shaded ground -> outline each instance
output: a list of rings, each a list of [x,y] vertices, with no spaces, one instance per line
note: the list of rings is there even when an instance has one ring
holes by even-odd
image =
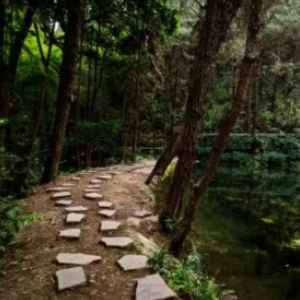
[[[83,190],[95,176],[90,174],[82,176],[80,181],[72,189],[73,205],[82,205],[89,208],[85,219],[82,224],[74,226],[66,226],[64,222],[66,215],[63,208],[56,208],[53,200],[50,199],[51,194],[45,192],[47,188],[69,182],[72,176],[59,178],[56,183],[39,187],[34,195],[26,200],[26,205],[30,206],[30,209],[38,213],[40,220],[23,230],[4,258],[4,267],[6,271],[6,275],[0,278],[0,300],[87,300],[91,299],[96,300],[121,300],[133,299],[135,284],[134,279],[145,276],[148,271],[142,271],[125,273],[116,265],[116,261],[124,255],[135,251],[134,247],[129,250],[123,250],[109,249],[99,244],[100,236],[108,236],[99,232],[101,218],[98,213],[97,201],[90,201],[83,198]],[[143,183],[153,164],[149,162],[128,166],[118,166],[113,169],[124,172],[114,176],[113,180],[103,183],[100,190],[106,200],[112,200],[117,209],[116,220],[123,222],[129,217],[133,216],[135,210],[144,208],[151,209],[147,189]],[[87,254],[102,256],[103,262],[84,267],[89,280],[89,285],[70,291],[56,293],[54,277],[56,271],[65,267],[55,264],[55,256],[61,252],[79,252]],[[68,241],[57,237],[60,230],[77,227],[82,229],[80,241]],[[128,236],[128,226],[123,225],[114,235],[119,236]],[[148,233],[151,224],[146,221],[140,229],[143,234],[150,236],[154,233]],[[103,172],[109,170],[104,168]]]

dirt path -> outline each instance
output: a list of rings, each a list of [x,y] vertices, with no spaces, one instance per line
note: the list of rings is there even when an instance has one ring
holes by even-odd
[[[19,236],[4,258],[4,263],[6,271],[6,275],[0,278],[0,299],[11,300],[86,300],[91,299],[107,300],[132,299],[134,293],[135,279],[150,274],[150,271],[142,271],[124,272],[116,265],[116,261],[125,254],[136,252],[134,247],[126,250],[120,249],[107,248],[99,243],[104,234],[100,233],[100,222],[101,218],[98,213],[97,201],[91,201],[84,199],[84,189],[96,175],[88,174],[83,176],[71,190],[73,202],[72,206],[81,205],[90,209],[86,213],[86,218],[80,225],[70,226],[65,226],[66,213],[63,208],[55,207],[55,201],[50,199],[51,194],[45,192],[47,188],[57,186],[67,182],[71,182],[71,177],[60,177],[56,183],[39,187],[35,195],[25,201],[38,215],[41,219],[21,232]],[[151,209],[147,189],[143,182],[153,166],[153,161],[129,166],[117,166],[112,169],[122,173],[114,175],[112,179],[101,184],[100,193],[104,196],[104,200],[111,200],[118,211],[114,219],[124,223],[116,232],[108,236],[128,236],[129,226],[126,222],[128,218],[133,217],[136,210]],[[57,254],[66,252],[98,255],[102,256],[102,262],[83,267],[88,278],[88,285],[60,293],[56,292],[55,272],[64,268],[56,264],[55,259]],[[70,228],[81,228],[81,236],[79,240],[70,241],[58,237],[59,231]],[[139,231],[150,238],[152,234],[149,229],[152,221],[144,220]],[[106,172],[113,168],[105,168],[96,170],[100,172]]]

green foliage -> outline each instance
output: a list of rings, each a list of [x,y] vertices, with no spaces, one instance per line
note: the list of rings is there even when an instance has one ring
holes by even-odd
[[[233,296],[235,292],[229,291],[222,291],[219,284],[213,279],[206,275],[203,266],[203,260],[201,255],[195,250],[187,256],[185,260],[181,262],[175,259],[162,248],[150,258],[148,262],[155,270],[165,278],[172,289],[185,299],[198,300],[222,300],[229,296]]]

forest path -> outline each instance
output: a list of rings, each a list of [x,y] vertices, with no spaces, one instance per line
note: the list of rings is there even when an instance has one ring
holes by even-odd
[[[130,165],[123,165],[107,168],[94,169],[94,173],[83,173],[78,181],[72,181],[74,175],[60,178],[54,183],[38,187],[35,194],[24,202],[39,215],[39,220],[21,232],[16,240],[4,258],[4,268],[7,274],[0,278],[0,299],[11,300],[78,300],[99,299],[103,300],[132,299],[135,289],[135,279],[144,277],[152,273],[149,269],[127,272],[123,271],[116,263],[120,258],[127,254],[136,253],[135,247],[124,249],[109,248],[100,243],[102,237],[128,237],[139,232],[148,237],[154,234],[155,222],[155,217],[149,217],[141,220],[141,225],[136,228],[138,219],[134,218],[137,211],[148,210],[152,209],[149,199],[148,189],[144,184],[147,175],[152,169],[154,162],[150,162]],[[88,285],[57,293],[56,271],[72,267],[57,264],[56,258],[59,253],[80,253],[101,256],[103,260],[83,267],[88,279]],[[104,196],[103,200],[112,202],[116,210],[116,214],[113,219],[123,224],[115,232],[101,233],[100,228],[101,221],[107,220],[99,215],[98,200],[89,200],[84,197],[84,191],[92,180],[103,173],[116,171],[111,180],[105,180],[100,184],[99,193]],[[67,215],[64,207],[59,207],[55,205],[56,200],[50,198],[54,193],[47,193],[47,189],[54,187],[62,186],[67,183],[75,183],[75,186],[70,186],[71,197],[73,202],[71,206],[82,206],[89,209],[85,213],[85,219],[78,225],[67,225],[65,222]],[[81,228],[81,235],[79,240],[67,240],[58,236],[60,230]]]

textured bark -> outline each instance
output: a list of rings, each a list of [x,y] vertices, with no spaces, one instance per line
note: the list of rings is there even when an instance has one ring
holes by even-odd
[[[56,103],[56,114],[54,127],[51,141],[50,150],[51,155],[46,163],[43,178],[43,182],[49,182],[56,179],[58,175],[61,154],[71,103],[70,98],[71,100],[72,87],[75,76],[76,63],[79,45],[80,32],[82,17],[83,0],[67,0],[68,20],[63,52],[63,57],[58,93]]]
[[[193,220],[197,214],[198,206],[202,199],[219,165],[221,156],[224,150],[226,143],[234,125],[243,107],[248,91],[254,67],[259,57],[259,42],[258,35],[261,28],[260,17],[262,6],[262,0],[253,0],[250,5],[250,13],[245,53],[240,72],[239,81],[231,110],[229,114],[225,119],[220,127],[218,137],[215,145],[211,152],[207,167],[200,181],[195,187],[189,204],[173,238],[169,250],[175,254],[179,254],[182,250],[184,242],[191,228]]]
[[[197,140],[202,122],[203,114],[203,108],[209,84],[210,75],[211,71],[211,67],[222,44],[226,39],[230,26],[235,15],[241,4],[241,0],[230,1],[226,0],[208,0],[206,14],[199,36],[197,51],[193,67],[191,72],[191,76],[188,99],[186,108],[184,128],[181,135],[181,140],[179,157],[169,195],[165,206],[162,211],[160,218],[163,228],[164,218],[173,218],[176,207],[183,206],[179,203],[183,201],[188,186],[190,182],[191,174],[194,161],[197,144]]]

